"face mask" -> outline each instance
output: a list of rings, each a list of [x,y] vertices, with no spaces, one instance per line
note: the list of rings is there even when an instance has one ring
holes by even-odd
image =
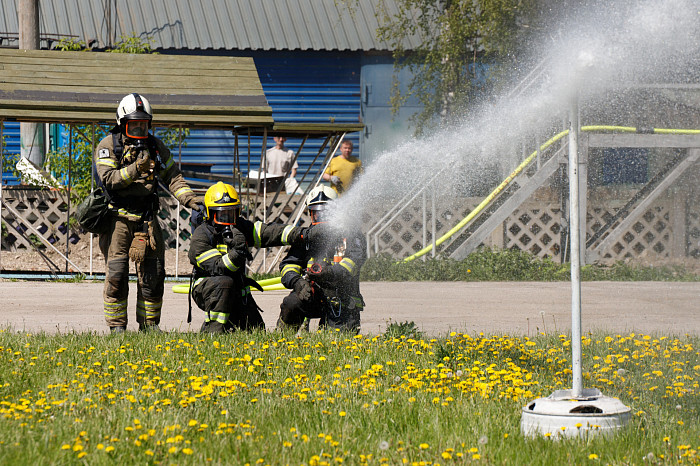
[[[148,120],[131,120],[126,122],[125,134],[128,138],[137,139],[144,139],[148,137],[149,124]]]
[[[220,210],[214,211],[213,216],[213,223],[223,225],[236,225],[236,219],[238,216],[239,208],[232,208],[224,210]]]

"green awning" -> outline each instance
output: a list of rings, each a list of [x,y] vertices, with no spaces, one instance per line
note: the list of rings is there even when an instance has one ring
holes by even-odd
[[[0,118],[51,123],[114,123],[117,104],[125,94],[136,92],[146,97],[152,105],[155,126],[181,125],[192,128],[231,129],[236,126],[272,127],[272,110],[266,99],[252,58],[146,54],[126,54],[99,52],[73,52],[32,50],[0,49]]]

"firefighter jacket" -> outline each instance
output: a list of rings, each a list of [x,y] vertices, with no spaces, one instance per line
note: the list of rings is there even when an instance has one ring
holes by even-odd
[[[225,275],[245,277],[245,272],[244,262],[237,265],[236,260],[232,260],[222,234],[213,225],[205,222],[198,226],[190,239],[189,259],[194,268],[195,286],[205,277]],[[258,221],[254,223],[250,221],[239,217],[235,226],[231,227],[237,229],[245,236],[247,248],[252,247],[263,248],[301,243],[304,228],[272,223],[268,224]]]
[[[286,288],[293,289],[295,284],[314,263],[320,264],[327,279],[315,283],[328,298],[335,297],[346,303],[352,301],[354,306],[362,309],[364,305],[360,292],[359,281],[360,270],[366,259],[366,241],[359,228],[352,228],[348,232],[334,233],[331,238],[325,238],[310,244],[294,245],[280,264],[282,278],[281,282]],[[309,226],[309,230],[319,226]]]
[[[157,192],[159,179],[183,205],[190,206],[194,201],[195,195],[176,166],[167,147],[155,136],[149,135],[145,147],[139,148],[126,142],[122,134],[112,132],[101,140],[95,152],[94,164],[99,184],[105,188],[110,198],[110,207],[120,217],[134,221],[145,220],[148,214],[156,214],[159,206]],[[150,160],[154,162],[152,173],[140,174],[137,169],[136,160],[142,150],[148,151]]]

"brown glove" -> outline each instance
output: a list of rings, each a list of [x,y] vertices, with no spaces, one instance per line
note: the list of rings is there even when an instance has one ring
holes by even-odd
[[[154,222],[157,220],[153,220],[153,221],[148,222],[148,242],[151,249],[155,251],[157,246],[156,239],[156,237],[154,233]]]
[[[142,174],[148,173],[152,167],[148,152],[143,151],[135,162],[139,173]]]
[[[129,253],[129,257],[132,261],[136,263],[140,263],[144,260],[146,253],[146,249],[149,245],[149,240],[147,232],[136,232],[130,246]]]

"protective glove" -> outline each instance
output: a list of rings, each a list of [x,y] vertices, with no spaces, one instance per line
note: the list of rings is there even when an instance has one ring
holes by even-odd
[[[224,238],[224,244],[227,246],[229,258],[237,267],[241,267],[245,262],[245,260],[251,260],[253,259],[248,248],[245,235],[237,229],[234,228],[227,232]]]
[[[151,249],[155,251],[157,246],[156,239],[154,232],[154,222],[157,220],[153,220],[153,221],[148,222],[148,242]]]
[[[344,279],[343,272],[345,269],[340,266],[332,264],[323,264],[315,263],[307,269],[307,275],[311,281],[317,282],[322,286],[329,287],[333,285],[337,285]]]
[[[146,249],[149,245],[149,240],[147,232],[136,232],[130,246],[128,254],[130,259],[135,263],[139,263],[143,262],[146,254]]]
[[[145,174],[149,172],[152,168],[150,159],[149,155],[147,151],[142,151],[135,163],[137,168],[137,171],[141,174]]]
[[[194,198],[189,199],[185,205],[186,207],[198,212],[199,212],[203,211],[204,207],[204,203],[203,198],[199,196],[192,197]]]
[[[334,175],[333,174],[330,178],[331,183],[335,185],[339,185],[343,183],[342,182],[338,176]]]
[[[307,246],[317,246],[330,245],[340,240],[341,238],[340,234],[328,223],[319,223],[319,224],[308,227],[303,235]]]
[[[303,302],[308,302],[312,297],[312,287],[310,283],[306,280],[300,277],[295,283],[293,288],[297,295],[299,299]]]

